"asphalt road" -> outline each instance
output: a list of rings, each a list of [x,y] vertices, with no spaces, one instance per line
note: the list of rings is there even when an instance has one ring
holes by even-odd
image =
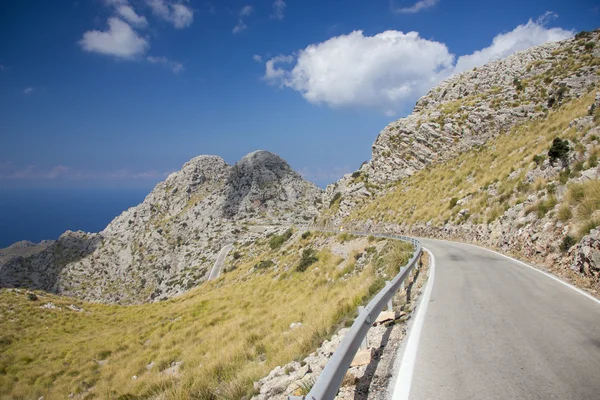
[[[228,244],[222,248],[219,254],[207,279],[207,281],[213,280],[218,278],[221,272],[221,270],[227,255],[233,248],[233,244]]]
[[[409,398],[417,400],[451,399],[581,399],[589,400],[600,399],[600,304],[557,281],[519,263],[483,249],[462,244],[422,239],[423,246],[432,252],[436,260],[435,277],[422,328],[413,369]]]

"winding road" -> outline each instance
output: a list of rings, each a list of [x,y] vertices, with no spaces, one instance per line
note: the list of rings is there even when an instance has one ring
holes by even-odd
[[[213,280],[218,278],[219,276],[226,257],[229,252],[233,249],[233,244],[228,244],[222,248],[213,266],[207,279],[207,281]]]
[[[517,261],[488,250],[470,245],[421,238],[422,245],[434,255],[435,265],[419,306],[407,341],[401,350],[399,371],[392,396],[393,400],[470,399],[586,399],[600,399],[600,301],[546,274]]]

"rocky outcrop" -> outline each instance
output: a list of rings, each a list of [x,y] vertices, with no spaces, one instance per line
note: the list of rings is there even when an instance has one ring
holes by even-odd
[[[30,255],[13,257],[0,263],[0,281],[3,287],[26,287],[34,289],[41,289],[50,291],[54,290],[58,282],[57,280],[63,269],[70,263],[75,263],[93,252],[97,249],[101,239],[101,235],[87,233],[80,231],[75,232],[67,231],[56,241],[46,242],[42,245],[43,250],[39,250]]]
[[[600,30],[580,34],[574,38],[531,48],[503,59],[449,78],[441,83],[417,102],[412,114],[389,124],[378,136],[372,147],[372,159],[361,166],[357,172],[347,175],[327,188],[324,198],[326,206],[338,192],[341,198],[340,205],[324,216],[328,220],[337,222],[349,215],[349,211],[368,200],[372,195],[384,193],[389,185],[418,171],[433,163],[442,163],[460,153],[485,144],[491,139],[519,124],[532,119],[544,118],[550,109],[556,108],[571,99],[580,97],[600,82],[599,68],[600,48],[598,44]]]
[[[521,168],[515,165],[508,179],[521,179],[516,187],[508,192],[502,191],[503,179],[498,179],[455,199],[455,215],[442,223],[435,224],[430,221],[422,221],[415,223],[395,223],[372,219],[364,221],[345,221],[344,226],[350,230],[379,232],[462,241],[482,245],[529,261],[595,293],[600,293],[600,232],[596,227],[600,218],[600,186],[594,184],[600,176],[600,167],[596,161],[600,143],[600,114],[594,110],[594,114],[573,119],[563,132],[557,132],[557,137],[572,137],[568,141],[570,150],[561,160],[553,163],[543,154],[537,155],[538,161]],[[487,207],[476,211],[470,208],[476,195],[484,198]],[[493,207],[501,207],[498,216],[491,221],[485,222],[485,215]],[[534,188],[530,191],[519,192],[519,186]],[[600,91],[590,109],[594,109],[600,98]],[[523,154],[529,161],[531,156]],[[581,198],[579,203],[573,196]]]
[[[590,233],[582,238],[573,251],[574,255],[571,267],[574,270],[585,275],[594,277],[596,281],[600,280],[600,230],[594,228]]]
[[[199,156],[186,163],[182,168],[157,185],[141,204],[126,211],[116,218],[99,234],[90,234],[66,232],[59,240],[37,255],[16,259],[6,265],[0,264],[0,286],[25,286],[78,297],[87,300],[128,304],[165,299],[185,291],[203,282],[219,251],[227,243],[250,240],[263,234],[248,228],[257,225],[289,225],[313,220],[318,212],[318,205],[323,192],[314,185],[305,181],[279,156],[265,151],[256,151],[246,156],[232,167],[216,156]]]
[[[55,242],[52,240],[45,240],[39,243],[35,243],[25,240],[14,243],[8,247],[0,250],[0,264],[6,264],[10,259],[18,257],[27,257],[33,255],[42,251]]]

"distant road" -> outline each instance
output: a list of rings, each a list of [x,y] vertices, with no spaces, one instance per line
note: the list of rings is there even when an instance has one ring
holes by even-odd
[[[422,300],[427,302],[414,362],[407,366],[403,357],[401,371],[408,371],[410,387],[397,380],[393,400],[409,398],[415,400],[452,399],[560,399],[600,399],[600,302],[584,295],[547,275],[500,255],[475,246],[420,238],[422,243],[435,257],[435,273],[430,299],[426,293]],[[419,307],[411,333],[418,331]],[[403,354],[411,353],[407,347]]]
[[[233,248],[233,244],[228,244],[222,248],[207,279],[207,281],[213,280],[218,278],[221,272],[221,270],[227,255]]]

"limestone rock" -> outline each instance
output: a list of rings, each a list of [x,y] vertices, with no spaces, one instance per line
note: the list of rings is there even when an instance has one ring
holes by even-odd
[[[238,241],[250,241],[269,232],[248,228],[264,225],[278,225],[283,226],[311,221],[318,215],[322,190],[303,179],[280,157],[267,151],[257,151],[249,154],[232,166],[217,156],[199,156],[184,164],[181,170],[170,175],[156,186],[140,205],[130,208],[117,217],[101,233],[66,232],[54,243],[49,242],[33,253],[22,257],[7,257],[5,262],[0,261],[0,287],[29,287],[77,297],[85,300],[126,304],[163,300],[186,291],[204,281],[221,248],[226,244]],[[4,253],[15,254],[15,248],[32,247],[27,243],[11,246],[12,250]]]
[[[577,245],[574,252],[574,259],[571,267],[572,269],[587,275],[591,275],[596,277],[600,276],[600,229],[592,229],[589,234],[583,237],[582,239]]]

